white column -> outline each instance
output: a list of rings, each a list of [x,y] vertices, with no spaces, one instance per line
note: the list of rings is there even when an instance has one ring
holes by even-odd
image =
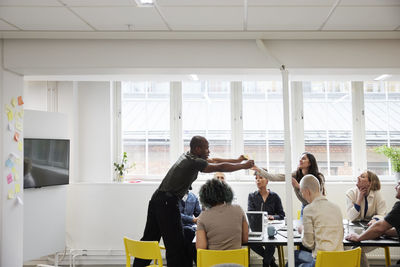
[[[355,81],[351,83],[352,91],[352,112],[353,130],[352,135],[353,143],[352,150],[353,172],[353,176],[357,175],[363,171],[367,168],[366,144],[365,127],[365,122],[364,101],[363,82],[359,81]]]
[[[292,170],[291,157],[290,122],[290,98],[289,93],[288,72],[282,64],[281,72],[282,76],[283,97],[284,131],[284,137],[285,163],[285,167],[286,207],[287,229],[293,229],[293,223],[292,200],[292,186],[291,182],[292,178],[291,174]],[[293,231],[287,231],[288,245],[288,261],[289,267],[294,267],[294,254],[293,235]]]
[[[296,168],[298,163],[299,155],[305,151],[304,132],[304,118],[303,97],[303,93],[302,82],[298,81],[292,81],[291,84],[290,96],[291,102],[291,124],[292,134],[291,132],[292,140],[292,170]]]
[[[183,153],[183,143],[182,110],[182,81],[174,81],[170,83],[170,162],[171,164],[175,162],[181,153]]]
[[[244,150],[243,133],[243,121],[242,108],[243,104],[242,99],[242,81],[232,81],[231,84],[231,119],[232,141],[232,157],[235,158],[239,155],[243,154]]]
[[[79,131],[80,131],[79,127],[80,123],[79,114],[79,99],[78,82],[74,81],[72,85],[73,105],[73,126],[72,124],[73,131],[71,143],[71,152],[70,152],[72,163],[71,170],[71,174],[72,172],[70,183],[79,182],[81,178],[80,165],[80,136]]]

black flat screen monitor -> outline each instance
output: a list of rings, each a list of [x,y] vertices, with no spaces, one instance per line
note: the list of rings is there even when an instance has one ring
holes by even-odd
[[[45,186],[62,185],[69,184],[69,173],[70,151],[70,140],[56,139],[42,139],[24,138],[24,188],[37,188]]]

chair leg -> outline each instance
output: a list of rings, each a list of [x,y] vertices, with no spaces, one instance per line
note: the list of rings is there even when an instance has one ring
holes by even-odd
[[[389,247],[384,247],[385,253],[385,261],[386,267],[387,267],[391,265],[390,252],[390,251]]]
[[[284,253],[283,246],[277,246],[278,250],[278,251],[279,267],[284,267],[285,265]]]

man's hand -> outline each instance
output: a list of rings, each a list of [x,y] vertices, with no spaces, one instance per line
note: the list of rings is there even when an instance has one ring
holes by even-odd
[[[356,242],[360,242],[359,237],[360,237],[359,235],[355,233],[352,233],[348,235],[345,237],[346,240]]]
[[[249,160],[248,159],[245,155],[240,155],[238,159],[239,162],[241,162],[245,160]]]
[[[193,223],[197,224],[198,218],[199,217],[193,217]]]
[[[245,169],[248,169],[254,167],[254,160],[248,160],[244,163]]]
[[[268,220],[274,220],[274,216],[272,215],[268,215]]]

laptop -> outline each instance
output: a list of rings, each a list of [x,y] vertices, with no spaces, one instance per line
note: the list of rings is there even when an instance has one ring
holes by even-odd
[[[265,212],[259,211],[249,211],[247,212],[246,213],[247,219],[249,226],[249,235],[248,240],[251,241],[260,241],[263,239],[264,235],[264,217]]]

